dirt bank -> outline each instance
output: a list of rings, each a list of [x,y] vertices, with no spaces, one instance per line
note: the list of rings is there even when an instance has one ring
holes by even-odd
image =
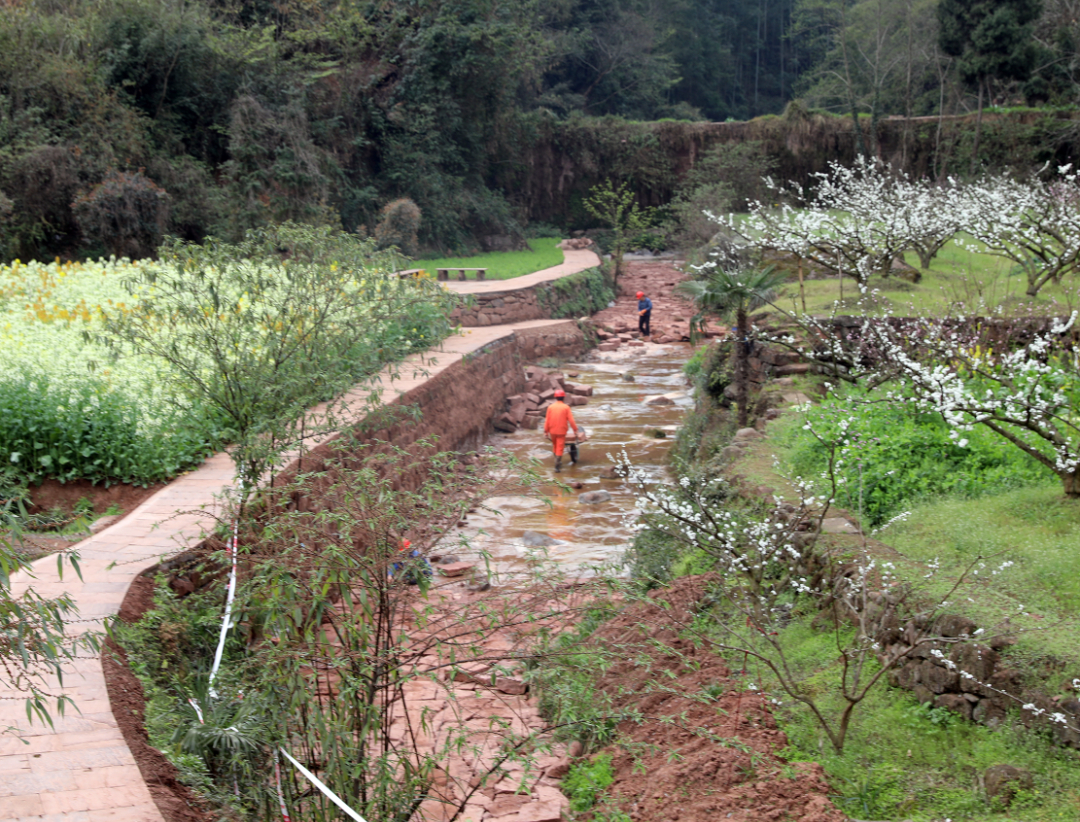
[[[599,629],[591,641],[619,654],[626,660],[611,667],[598,681],[598,691],[610,695],[614,708],[639,710],[646,721],[620,724],[621,744],[610,747],[616,779],[608,791],[634,822],[710,822],[719,819],[753,822],[764,820],[791,820],[797,822],[843,822],[847,817],[833,806],[821,767],[811,763],[788,764],[776,754],[787,745],[786,736],[778,728],[764,696],[748,688],[745,678],[731,672],[720,657],[677,636],[674,625],[691,621],[695,607],[704,594],[710,577],[685,577],[655,595],[653,603],[636,603]]]
[[[102,655],[102,661],[110,704],[113,714],[153,799],[166,822],[212,822],[216,817],[199,800],[192,790],[179,781],[177,770],[160,751],[150,745],[145,726],[145,698],[141,684],[130,668],[124,650],[109,638]],[[134,623],[153,608],[154,574],[142,574],[129,587],[118,616],[123,622]]]

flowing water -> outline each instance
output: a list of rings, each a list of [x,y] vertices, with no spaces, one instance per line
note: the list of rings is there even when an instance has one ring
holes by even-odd
[[[687,345],[654,345],[611,352],[593,352],[588,361],[568,364],[558,370],[565,374],[577,373],[568,380],[593,386],[594,392],[587,405],[573,408],[575,420],[588,431],[588,440],[580,445],[579,464],[570,467],[567,453],[561,474],[555,474],[551,446],[541,430],[522,430],[510,435],[497,434],[488,445],[510,451],[520,459],[540,462],[541,472],[553,481],[540,489],[547,498],[508,496],[490,498],[487,504],[499,513],[478,510],[468,516],[463,533],[475,548],[488,553],[494,570],[500,572],[520,570],[533,550],[521,537],[530,530],[558,541],[546,547],[548,556],[570,570],[617,560],[625,550],[632,535],[626,519],[635,511],[635,490],[621,479],[602,479],[599,473],[623,453],[653,482],[667,479],[666,463],[673,438],[692,402],[682,368],[690,352]],[[611,501],[590,504],[579,501],[579,494],[598,490],[610,492]],[[672,405],[645,405],[645,397],[681,392]],[[554,480],[583,483],[583,488],[566,492]],[[635,382],[624,381],[621,374],[633,372]]]

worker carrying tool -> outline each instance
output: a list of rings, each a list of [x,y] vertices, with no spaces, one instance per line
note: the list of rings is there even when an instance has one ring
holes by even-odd
[[[560,473],[562,466],[562,457],[566,443],[568,430],[572,428],[575,435],[575,441],[579,440],[578,434],[579,428],[573,417],[570,407],[565,401],[565,391],[559,389],[554,392],[554,402],[548,407],[545,419],[544,432],[551,440],[555,457],[555,471]],[[576,441],[571,450],[571,461],[573,465],[577,460]]]
[[[652,301],[644,293],[639,291],[635,294],[638,301],[639,322],[638,326],[641,336],[646,337],[651,337],[651,313],[653,306]]]

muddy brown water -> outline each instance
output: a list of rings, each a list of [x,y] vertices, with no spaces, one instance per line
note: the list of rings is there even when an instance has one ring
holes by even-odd
[[[688,344],[649,345],[612,352],[593,352],[586,361],[569,363],[557,370],[579,374],[570,381],[593,386],[594,393],[587,405],[574,408],[575,420],[588,431],[588,441],[580,445],[579,464],[570,467],[566,455],[562,472],[555,475],[552,449],[541,430],[496,435],[488,445],[510,451],[520,459],[537,463],[542,475],[551,479],[539,489],[544,497],[498,496],[486,502],[495,512],[479,510],[469,515],[461,533],[477,553],[486,552],[496,573],[522,571],[535,551],[522,538],[526,531],[534,531],[558,541],[543,550],[569,574],[586,575],[591,567],[619,560],[631,538],[630,519],[635,511],[637,495],[631,485],[621,479],[603,479],[599,474],[625,451],[632,463],[652,482],[668,482],[667,460],[676,433],[693,401],[682,367],[693,352]],[[596,504],[582,503],[578,495],[597,490],[609,491],[612,500]],[[672,405],[645,405],[646,397],[681,392]],[[582,482],[583,488],[566,491],[555,482]],[[623,381],[621,374],[633,372],[635,382]]]

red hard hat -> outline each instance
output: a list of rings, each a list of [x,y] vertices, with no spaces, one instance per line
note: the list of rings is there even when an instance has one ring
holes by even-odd
[[[636,298],[640,299],[644,297],[644,293],[639,291],[636,295]]]
[[[399,551],[403,552],[408,550],[411,546],[411,542],[407,539],[403,539]]]
[[[556,398],[560,398],[565,397],[565,391],[564,391],[560,389],[555,391],[553,396]]]

